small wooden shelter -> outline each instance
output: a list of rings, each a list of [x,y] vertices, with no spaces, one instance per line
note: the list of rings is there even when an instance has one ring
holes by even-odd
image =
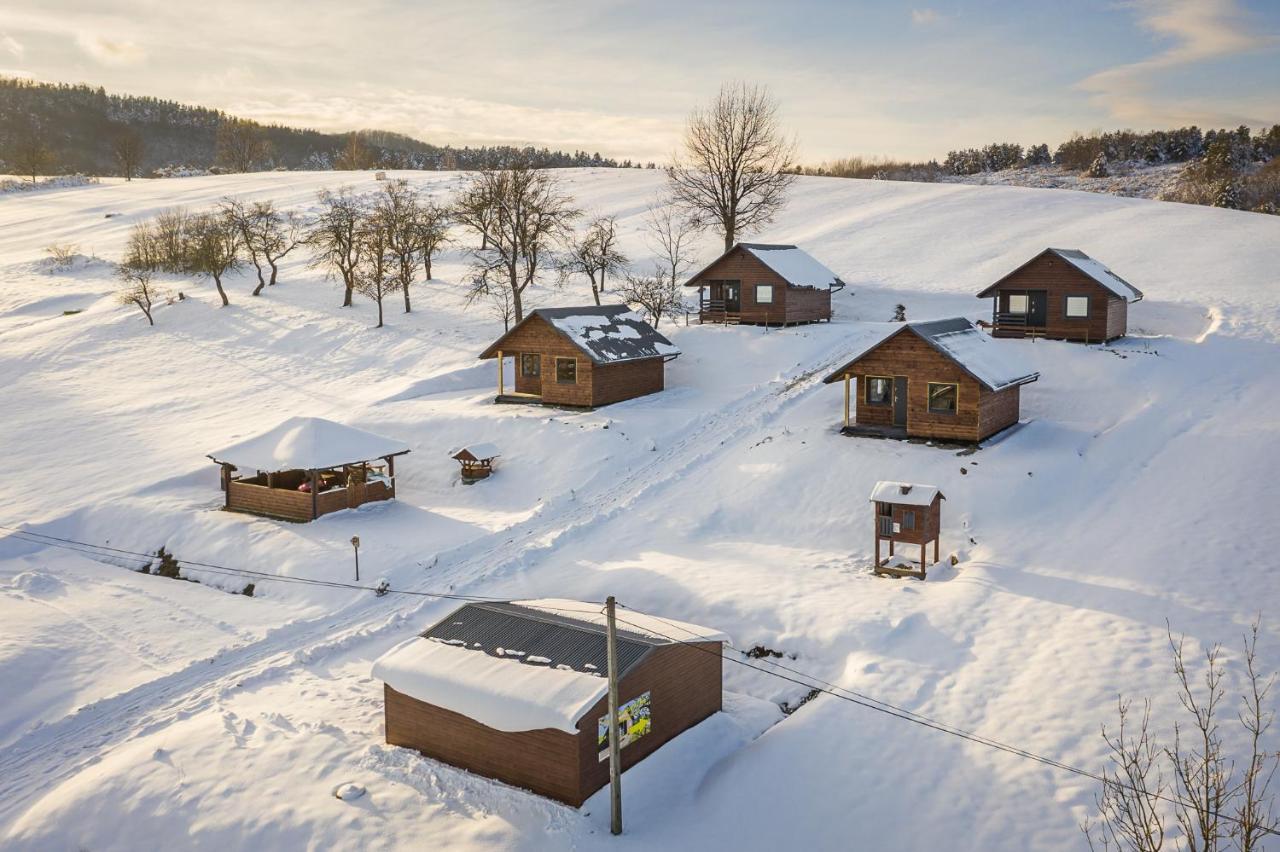
[[[1144,293],[1080,250],[1048,248],[979,293],[978,298],[993,298],[992,330],[993,336],[1012,337],[1037,336],[1083,342],[1106,342],[1126,335],[1128,306],[1141,300]]]
[[[979,442],[1019,422],[1021,386],[1037,380],[1040,374],[1023,367],[1006,347],[1018,345],[994,341],[967,319],[957,318],[902,324],[826,377],[824,383],[844,383],[844,434],[872,437],[923,438],[970,443]]]
[[[411,451],[404,443],[321,418],[293,417],[267,432],[207,455],[222,467],[221,482],[227,510],[257,514],[293,521],[310,521],[325,514],[395,497],[395,458]]]
[[[495,444],[486,442],[466,446],[452,450],[450,456],[461,463],[461,475],[464,483],[472,482],[486,478],[492,473],[494,460],[501,454]]]
[[[688,280],[684,286],[699,288],[699,323],[786,325],[831,320],[831,295],[846,285],[837,275],[802,249],[790,244],[738,243]]]
[[[601,606],[567,599],[465,604],[422,634],[396,647],[375,662],[372,676],[384,681],[386,742],[418,750],[432,758],[578,807],[608,781],[606,634]],[[622,769],[628,769],[670,740],[722,709],[722,633],[696,626],[626,611],[619,619],[617,638]]]
[[[597,407],[661,391],[665,380],[665,363],[680,355],[678,348],[626,305],[614,305],[536,309],[481,353],[479,358],[498,360],[498,403],[538,403],[567,407]],[[515,361],[514,389],[508,389],[505,383],[504,359],[511,358]]]
[[[875,508],[875,556],[874,571],[878,574],[887,574],[893,576],[915,576],[924,580],[927,575],[926,544],[933,541],[933,564],[939,560],[940,518],[941,501],[945,498],[937,487],[892,481],[881,481],[876,483],[870,498]],[[918,544],[920,548],[919,571],[892,565],[895,543]],[[881,541],[888,541],[888,559],[881,561]]]

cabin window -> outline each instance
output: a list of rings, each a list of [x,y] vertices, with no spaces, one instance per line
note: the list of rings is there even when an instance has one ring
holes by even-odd
[[[952,383],[928,383],[928,412],[939,414],[953,414],[957,413],[958,391],[958,384]]]
[[[575,358],[562,358],[558,357],[556,360],[556,382],[562,384],[577,384],[577,362]]]
[[[914,511],[904,511],[902,516],[901,527],[904,530],[915,530],[915,515]]]
[[[525,377],[536,377],[540,376],[540,354],[521,354],[521,375]]]
[[[885,377],[867,376],[865,380],[865,400],[868,405],[889,406],[892,402],[892,379]]]
[[[756,304],[772,304],[774,300],[774,290],[772,284],[758,284],[756,287]]]
[[[1014,314],[1024,314],[1028,313],[1029,307],[1029,297],[1025,294],[1010,294],[1008,297],[1008,312]]]
[[[1089,297],[1080,295],[1067,295],[1065,305],[1065,316],[1068,318],[1087,318],[1089,314]]]
[[[887,502],[879,502],[878,505],[879,514],[883,516],[892,516],[892,504]]]

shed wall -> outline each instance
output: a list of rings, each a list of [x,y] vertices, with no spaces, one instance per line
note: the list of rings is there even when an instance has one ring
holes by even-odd
[[[739,247],[704,271],[693,284],[704,284],[709,281],[738,281],[740,285],[741,310],[737,315],[741,322],[763,324],[783,324],[829,320],[831,316],[830,289],[823,288],[792,287],[786,280],[744,248]],[[763,304],[756,302],[756,288],[758,284],[773,284],[773,303]],[[720,299],[723,295],[714,287],[707,298]]]
[[[1035,291],[1046,291],[1046,324],[1042,328],[1044,336],[1057,339],[1100,342],[1123,336],[1126,332],[1127,303],[1074,266],[1050,252],[1040,256],[1012,274],[1001,283],[995,299],[995,313],[1008,313],[1009,295]],[[1089,299],[1089,316],[1084,318],[1068,318],[1065,312],[1067,295],[1087,295]],[[994,331],[996,336],[1015,337],[1024,336],[1020,328],[1001,326]],[[1119,304],[1119,310],[1112,307],[1113,303]]]

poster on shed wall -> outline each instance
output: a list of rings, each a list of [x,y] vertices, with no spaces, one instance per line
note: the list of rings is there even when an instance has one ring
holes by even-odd
[[[619,706],[618,715],[620,738],[620,749],[625,747],[649,733],[651,726],[651,693],[647,691]],[[608,741],[609,733],[608,718],[606,714],[598,719],[598,735],[599,761],[606,761],[609,757],[609,746]]]

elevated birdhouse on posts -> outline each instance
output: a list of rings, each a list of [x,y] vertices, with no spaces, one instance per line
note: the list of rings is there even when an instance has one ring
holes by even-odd
[[[875,486],[870,498],[874,505],[875,551],[875,573],[893,576],[910,576],[925,580],[927,573],[927,543],[933,542],[933,564],[939,560],[940,514],[941,501],[946,498],[936,486],[890,481],[879,481]],[[895,543],[920,545],[919,570],[911,569],[909,561],[895,559]],[[888,559],[881,560],[881,541],[888,541]]]
[[[461,463],[461,478],[466,485],[489,477],[493,470],[493,462],[500,454],[496,445],[491,443],[479,443],[455,449],[450,452],[451,457]]]

